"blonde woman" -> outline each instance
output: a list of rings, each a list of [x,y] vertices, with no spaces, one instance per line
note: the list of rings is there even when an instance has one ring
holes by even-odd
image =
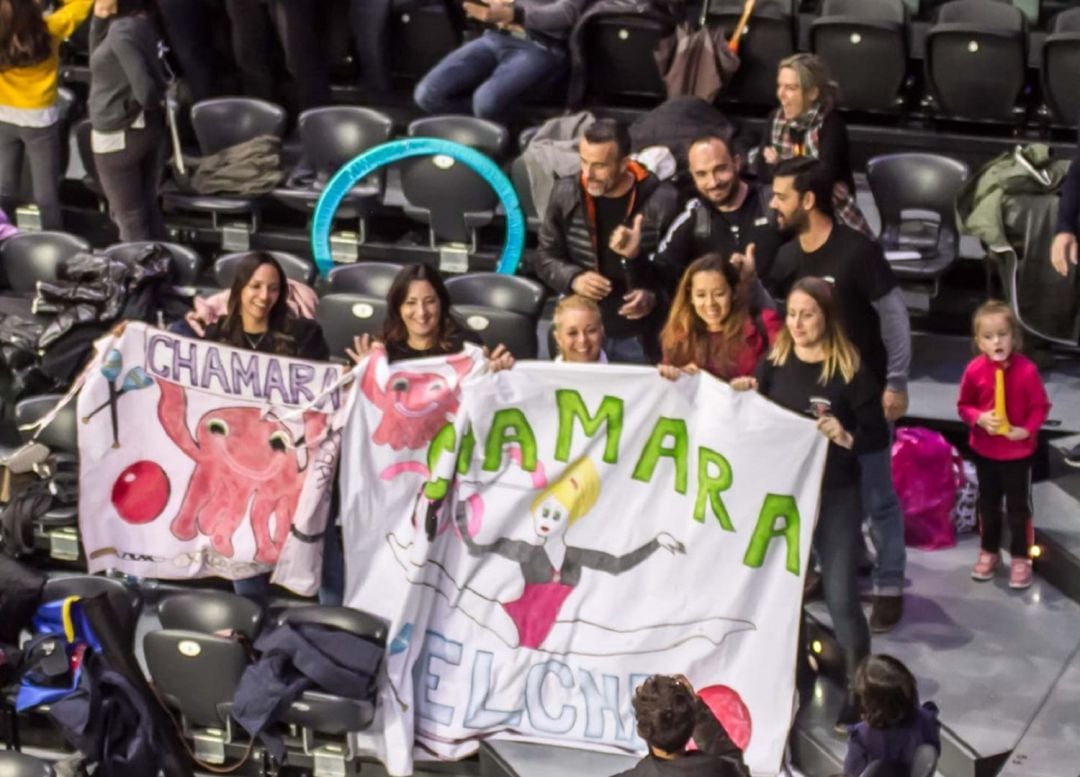
[[[600,309],[594,300],[576,294],[572,294],[562,298],[556,306],[553,317],[553,335],[557,348],[555,361],[577,363],[607,363],[607,358],[603,351],[603,343],[605,335]]]
[[[757,156],[755,170],[761,182],[766,183],[772,180],[772,170],[779,161],[799,157],[809,157],[819,160],[824,166],[833,187],[832,205],[838,219],[849,227],[863,232],[869,237],[875,237],[855,201],[855,186],[849,154],[849,141],[846,126],[836,111],[837,89],[824,62],[814,54],[800,53],[783,59],[778,66],[777,95],[780,106],[771,118],[764,141]]]
[[[457,515],[456,525],[470,555],[487,559],[494,555],[518,564],[520,572],[509,576],[490,591],[472,587],[493,576],[472,570],[462,583],[414,542],[401,543],[392,533],[387,540],[411,584],[431,588],[448,603],[511,647],[533,649],[550,653],[600,656],[661,651],[700,637],[719,645],[729,634],[755,629],[753,624],[742,620],[714,617],[692,622],[674,622],[626,628],[585,621],[563,612],[563,605],[577,587],[585,570],[616,576],[635,568],[662,549],[672,554],[685,554],[685,545],[666,532],[622,555],[567,544],[566,532],[592,511],[601,494],[601,480],[593,462],[584,456],[571,463],[552,483],[545,485],[542,472],[534,473],[534,483],[540,490],[530,504],[531,537],[527,541],[502,537],[483,542],[471,535],[464,511]],[[422,560],[416,560],[415,550],[423,550]]]
[[[759,366],[756,378],[742,377],[730,381],[735,389],[755,389],[779,405],[816,419],[818,429],[829,441],[814,547],[821,566],[824,595],[838,640],[844,652],[849,686],[848,697],[837,722],[837,728],[858,722],[858,711],[853,693],[855,670],[870,650],[870,632],[859,601],[856,573],[863,515],[859,486],[859,452],[882,449],[888,442],[888,433],[877,386],[842,327],[831,284],[810,276],[796,281],[787,299],[786,324],[768,358]]]

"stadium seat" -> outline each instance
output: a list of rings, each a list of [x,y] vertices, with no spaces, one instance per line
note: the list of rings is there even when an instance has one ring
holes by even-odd
[[[380,336],[386,312],[386,302],[383,296],[359,294],[333,293],[320,298],[316,316],[332,357],[344,360],[346,348],[351,348],[354,336],[366,333],[376,337]]]
[[[152,683],[165,704],[180,713],[181,728],[185,739],[194,741],[194,753],[204,762],[220,764],[226,762],[226,749],[233,741],[232,703],[236,688],[248,664],[248,654],[244,645],[236,639],[193,630],[165,629],[146,633],[143,640],[144,654]]]
[[[535,318],[539,318],[546,295],[544,286],[533,280],[523,277],[491,272],[477,272],[450,278],[445,282],[453,305],[476,305],[512,311]]]
[[[451,310],[466,327],[477,334],[487,348],[493,349],[500,345],[504,345],[516,359],[535,359],[538,354],[536,322],[528,316],[512,311],[484,306],[462,304],[452,306]]]
[[[149,247],[156,244],[165,249],[173,259],[173,278],[176,284],[182,286],[192,286],[196,284],[203,268],[203,259],[194,249],[179,244],[157,241],[141,241],[137,242],[115,244],[103,251],[110,258],[125,262],[129,262],[133,260]]]
[[[772,107],[776,106],[776,78],[779,61],[796,52],[797,30],[797,0],[758,0],[739,44],[738,53],[741,65],[730,83],[721,93],[720,100]],[[744,0],[713,0],[708,15],[709,25],[722,25],[728,38],[743,13]]]
[[[223,631],[232,631],[254,640],[262,628],[263,612],[259,605],[250,599],[225,591],[202,590],[174,593],[163,599],[158,607],[158,616],[163,629],[193,631],[211,634]]]
[[[939,8],[936,22],[927,32],[925,60],[926,78],[935,103],[935,113],[943,118],[1014,123],[1023,119],[1023,108],[1016,104],[1025,84],[1027,61],[1027,25],[1023,13],[1009,4],[992,0],[952,0]]]
[[[282,723],[300,728],[303,754],[314,758],[328,770],[324,773],[345,774],[346,764],[356,758],[350,746],[322,746],[319,741],[326,736],[339,737],[366,729],[371,726],[375,716],[375,701],[358,700],[322,692],[306,691],[280,717]],[[386,646],[388,629],[385,622],[365,612],[350,607],[314,606],[285,608],[278,616],[277,624],[316,624],[354,634],[382,648]],[[330,761],[336,761],[337,771],[331,771]]]
[[[888,257],[891,251],[916,252],[919,258],[894,260],[895,254],[890,259],[890,265],[899,281],[926,286],[930,297],[938,294],[940,278],[959,255],[959,236],[955,222],[955,203],[957,194],[970,174],[968,165],[950,158],[928,153],[900,153],[874,157],[867,164],[868,182],[879,211],[882,225],[880,239]]]
[[[4,241],[0,253],[0,264],[9,288],[18,294],[27,295],[35,293],[37,281],[56,281],[58,265],[75,254],[92,250],[90,244],[82,238],[67,233],[46,231],[18,234]]]
[[[268,252],[281,266],[287,278],[310,286],[315,282],[317,271],[312,262],[294,254],[286,252]],[[216,261],[214,267],[214,276],[219,286],[226,289],[231,287],[238,263],[247,256],[249,252],[238,252],[221,256]]]
[[[673,33],[672,24],[641,14],[615,14],[599,16],[590,22],[585,32],[585,42],[587,73],[587,92],[595,101],[606,102],[623,97],[641,97],[662,100],[666,98],[666,90],[653,53],[659,42]]]
[[[53,577],[46,582],[42,594],[42,602],[49,602],[76,596],[83,598],[91,598],[100,594],[109,594],[108,598],[125,643],[134,649],[136,632],[143,605],[142,597],[138,590],[116,579],[99,575],[76,575],[64,577]]]
[[[411,82],[417,81],[445,56],[461,45],[461,34],[447,8],[446,4],[440,0],[394,0],[390,24],[390,41],[389,50],[392,72],[395,77]]]
[[[526,164],[523,156],[519,156],[512,162],[510,170],[510,177],[518,197],[519,203],[526,220],[527,229],[532,232],[538,232],[542,224],[542,216],[538,212],[532,196],[532,191]]]
[[[299,132],[305,158],[312,172],[305,171],[303,177],[293,176],[281,187],[273,191],[273,197],[294,209],[307,213],[312,213],[327,183],[342,166],[363,152],[389,140],[392,132],[392,120],[374,109],[352,106],[332,106],[311,109],[303,112],[299,119]],[[363,243],[366,237],[366,218],[382,198],[386,176],[381,170],[354,186],[342,201],[335,215],[339,219],[358,219],[358,243]]]
[[[401,163],[402,187],[406,202],[403,210],[407,216],[428,226],[432,248],[441,243],[468,244],[474,251],[476,247],[476,229],[493,223],[498,197],[487,182],[467,166],[447,157],[437,156],[410,159]],[[480,151],[497,162],[501,162],[506,152],[509,140],[507,129],[496,123],[468,116],[448,115],[417,119],[408,126],[408,136],[436,138],[452,141]]]
[[[330,289],[331,293],[357,293],[382,298],[386,297],[395,279],[402,269],[401,265],[383,262],[365,261],[333,268],[329,273]]]
[[[47,763],[29,755],[11,750],[0,751],[0,777],[52,777],[55,773],[52,767]]]
[[[201,154],[206,156],[262,135],[270,135],[281,138],[287,125],[288,115],[283,107],[258,99],[243,97],[225,97],[202,101],[192,106],[190,116]],[[163,190],[163,204],[167,210],[186,210],[210,215],[214,229],[221,231],[220,217],[241,217],[251,219],[243,225],[223,234],[223,241],[228,248],[247,249],[250,234],[258,230],[261,198],[190,194],[183,193],[167,185]]]
[[[856,110],[893,112],[903,106],[900,92],[906,77],[908,53],[907,38],[907,9],[902,0],[825,0],[821,14],[811,25],[811,50],[826,62],[839,87],[841,107]]]
[[[1042,52],[1041,76],[1043,95],[1054,122],[1066,126],[1075,126],[1080,115],[1080,92],[1077,88],[1077,80],[1080,75],[1080,8],[1071,8],[1058,14],[1054,19],[1050,34],[1046,37]]]

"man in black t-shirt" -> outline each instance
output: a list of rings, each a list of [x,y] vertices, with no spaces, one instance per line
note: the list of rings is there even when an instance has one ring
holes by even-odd
[[[770,216],[768,205],[754,188],[739,178],[743,159],[731,151],[727,142],[719,136],[709,135],[693,141],[688,149],[687,162],[698,196],[691,199],[673,222],[650,260],[669,292],[673,292],[684,270],[693,260],[711,252],[734,258],[746,278],[754,270],[770,292],[771,270],[774,258],[783,238]],[[754,261],[747,261],[748,252]]]
[[[777,252],[774,274],[782,278],[785,289],[797,279],[808,276],[820,277],[834,286],[846,331],[881,389],[884,417],[891,423],[899,419],[907,410],[907,382],[911,353],[910,324],[901,293],[879,243],[832,219],[832,184],[823,173],[822,163],[803,157],[779,162],[774,171],[772,206],[780,229],[795,236]],[[892,483],[890,445],[881,450],[859,455],[863,509],[871,515],[871,534],[878,556],[874,574],[874,609],[870,623],[872,631],[889,631],[901,617],[905,554],[902,511]]]
[[[555,182],[540,233],[534,270],[541,281],[558,294],[576,293],[598,302],[606,335],[603,349],[611,362],[652,363],[658,359],[657,333],[663,317],[651,276],[632,259],[652,252],[677,211],[678,195],[673,186],[662,182],[635,161],[629,159],[630,141],[625,126],[611,119],[599,119],[587,129],[580,143],[581,175],[563,178]]]

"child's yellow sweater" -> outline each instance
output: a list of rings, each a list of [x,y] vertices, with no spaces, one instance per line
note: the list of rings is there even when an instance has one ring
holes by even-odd
[[[60,42],[70,36],[78,26],[89,14],[93,5],[93,0],[65,0],[63,5],[44,19],[52,39],[52,50],[50,56],[41,62],[27,67],[0,70],[0,106],[28,110],[36,110],[48,108],[56,102],[59,60],[58,54]]]

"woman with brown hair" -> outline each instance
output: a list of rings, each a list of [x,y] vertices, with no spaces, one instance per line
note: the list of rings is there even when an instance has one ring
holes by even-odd
[[[70,36],[90,12],[93,0],[67,0],[54,11],[44,17],[38,0],[0,0],[0,209],[13,214],[18,201],[23,154],[28,153],[34,200],[40,212],[42,227],[47,230],[62,229],[59,190],[61,175],[61,139],[57,99],[58,85],[59,48],[61,41]]]
[[[888,443],[888,432],[877,386],[843,328],[832,287],[824,280],[808,276],[795,283],[787,299],[786,324],[767,359],[760,364],[756,378],[742,377],[731,380],[732,387],[741,390],[754,388],[781,406],[816,419],[818,429],[829,441],[818,517],[813,543],[820,563],[824,595],[838,641],[844,653],[849,695],[837,721],[838,732],[859,720],[853,689],[856,669],[870,650],[870,631],[859,601],[857,578],[862,519],[858,453],[880,449]]]
[[[662,375],[670,379],[676,378],[680,372],[692,373],[703,370],[722,380],[753,375],[761,358],[766,354],[783,325],[774,309],[764,308],[756,314],[751,314],[748,283],[740,278],[738,270],[729,259],[716,252],[698,258],[688,266],[678,285],[667,321],[661,333],[663,360],[659,368]]]

